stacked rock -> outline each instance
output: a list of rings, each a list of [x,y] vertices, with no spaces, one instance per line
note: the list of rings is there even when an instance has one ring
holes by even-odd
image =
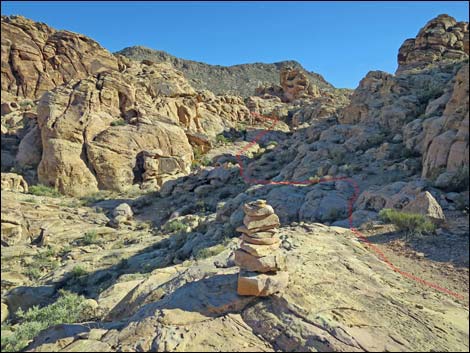
[[[242,233],[240,248],[235,251],[235,264],[241,268],[238,280],[238,295],[261,296],[268,296],[281,291],[287,286],[288,279],[288,275],[285,258],[280,249],[280,240],[277,236],[278,228],[280,225],[279,219],[270,205],[267,205],[265,200],[257,200],[244,205],[245,216],[243,221],[244,225],[236,229]]]

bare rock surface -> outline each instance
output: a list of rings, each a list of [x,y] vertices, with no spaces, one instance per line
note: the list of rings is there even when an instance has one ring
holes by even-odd
[[[83,78],[93,74],[111,70],[117,70],[118,66],[116,58],[96,42],[86,36],[68,31],[58,31],[42,23],[37,23],[21,16],[14,16],[10,17],[2,16],[1,22],[2,30],[2,49],[1,53],[2,69],[2,91],[6,91],[21,97],[38,98],[45,92],[73,79]]]
[[[291,350],[321,350],[330,349],[334,351],[405,350],[428,350],[432,348],[451,347],[456,350],[466,350],[468,332],[467,312],[462,305],[443,294],[434,293],[412,281],[405,280],[382,263],[348,232],[338,235],[333,228],[313,225],[310,232],[294,227],[282,230],[299,245],[289,253],[290,285],[282,295],[261,300],[236,296],[237,277],[231,269],[215,271],[206,261],[183,271],[166,272],[166,279],[156,270],[153,281],[137,285],[131,292],[142,292],[143,287],[158,286],[162,292],[171,291],[163,300],[152,301],[149,296],[156,295],[147,289],[148,302],[128,318],[122,317],[124,323],[108,329],[103,325],[105,331],[98,340],[83,338],[79,341],[85,347],[96,347],[99,351],[105,349],[135,351],[141,349],[172,350],[216,350],[223,346],[230,351],[239,351],[248,348],[255,351]],[[65,350],[79,339],[72,333],[67,336],[70,340],[65,347],[47,346],[54,350]],[[30,350],[39,351],[44,344],[39,340],[30,346]],[[215,329],[221,342],[208,338]],[[122,306],[133,297],[126,296],[118,305]],[[442,334],[437,336],[432,333],[437,326]],[[383,326],[384,315],[389,325]],[[329,275],[334,272],[334,279]]]

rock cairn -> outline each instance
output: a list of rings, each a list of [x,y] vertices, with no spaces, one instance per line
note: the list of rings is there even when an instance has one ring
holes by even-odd
[[[274,212],[273,208],[267,204],[265,200],[257,200],[244,205],[245,216],[243,221],[244,225],[236,229],[242,233],[240,248],[235,251],[235,264],[241,268],[238,280],[238,294],[250,296],[268,296],[281,291],[287,286],[288,279],[288,275],[285,258],[279,249],[280,245],[280,240],[277,235],[280,224],[278,216]]]

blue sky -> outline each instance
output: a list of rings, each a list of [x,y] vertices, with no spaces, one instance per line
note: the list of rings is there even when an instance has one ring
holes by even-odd
[[[396,69],[396,58],[399,47],[405,39],[415,36],[419,30],[427,21],[441,13],[446,13],[461,21],[468,21],[468,2],[282,2],[82,2],[2,1],[2,15],[19,14],[37,21],[44,22],[57,29],[66,29],[88,35],[113,52],[129,46],[140,45],[166,51],[179,57],[213,64],[228,65],[257,62],[275,62],[283,60],[297,60],[307,69],[321,74],[337,87],[355,88],[360,80],[369,70],[382,70],[393,73]]]

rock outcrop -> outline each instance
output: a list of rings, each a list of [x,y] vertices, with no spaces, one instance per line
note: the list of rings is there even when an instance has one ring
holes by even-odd
[[[173,122],[156,115],[147,114],[143,118],[132,116],[136,105],[144,109],[150,97],[140,91],[151,88],[147,86],[134,86],[118,73],[107,73],[58,88],[45,94],[38,104],[38,119],[42,142],[42,158],[38,168],[39,181],[57,188],[64,193],[74,195],[85,195],[103,189],[123,190],[133,184],[136,177],[144,171],[135,170],[137,156],[143,151],[159,149],[167,156],[174,156],[181,160],[181,172],[187,172],[192,159],[192,150],[182,128]],[[172,89],[168,84],[161,88],[168,94],[185,94],[181,85],[174,84]],[[163,84],[158,81],[155,94],[160,94],[159,85]],[[145,84],[150,85],[152,80]]]
[[[441,207],[432,194],[427,191],[418,194],[415,199],[406,205],[402,211],[417,214],[422,214],[429,218],[434,222],[439,224],[445,221],[445,216]]]
[[[423,155],[423,162],[422,177],[432,177],[436,178],[442,172],[456,173],[459,169],[468,168],[469,164],[469,67],[467,63],[456,74],[452,92],[441,116],[434,117],[428,120],[423,123],[424,130]]]
[[[399,66],[396,73],[411,69],[418,69],[439,61],[454,60],[461,60],[467,58],[469,54],[468,33],[468,22],[457,22],[453,17],[446,15],[440,15],[427,23],[419,32],[416,38],[406,40],[400,48],[398,55],[398,62]]]
[[[265,86],[261,86],[256,89],[256,95],[269,98],[271,96],[278,97],[284,102],[291,102],[300,99],[309,99],[321,96],[319,88],[311,83],[310,82],[307,76],[302,70],[290,67],[285,67],[280,72],[280,81],[279,85]]]
[[[182,72],[194,88],[198,90],[208,90],[218,95],[235,95],[244,97],[248,97],[255,94],[255,89],[261,85],[271,85],[278,84],[281,70],[288,67],[300,70],[306,75],[311,83],[322,89],[331,89],[334,87],[329,83],[320,75],[316,73],[306,71],[297,61],[286,61],[269,64],[261,63],[245,64],[230,66],[211,65],[204,63],[178,58],[171,55],[163,51],[155,50],[140,46],[136,46],[126,48],[116,53],[138,61],[147,60],[158,63],[163,62],[170,63],[176,69]]]
[[[28,184],[21,175],[20,175],[13,173],[1,173],[1,189],[3,190],[7,190],[27,193],[28,191]]]
[[[1,45],[1,55],[2,69],[1,73],[2,91],[7,91],[17,96],[35,99],[40,97],[45,92],[74,79],[78,79],[97,74],[101,72],[118,69],[117,59],[110,53],[93,40],[83,35],[67,31],[56,31],[45,24],[32,21],[21,16],[1,16],[1,23],[2,36]]]

